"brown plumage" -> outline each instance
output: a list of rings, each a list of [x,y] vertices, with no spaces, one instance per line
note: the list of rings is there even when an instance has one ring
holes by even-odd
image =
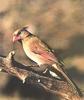
[[[29,58],[35,62],[40,66],[40,65],[47,64],[51,66],[51,68],[49,67],[49,71],[52,76],[56,78],[57,78],[57,72],[58,74],[59,72],[61,76],[58,76],[58,77],[62,78],[60,77],[64,77],[66,80],[67,81],[75,88],[74,84],[71,79],[70,79],[66,73],[63,68],[63,64],[59,62],[57,58],[53,53],[51,49],[43,42],[36,36],[32,34],[28,31],[28,27],[24,27],[18,30],[13,33],[13,42],[18,41],[20,41],[23,47],[24,51]],[[46,74],[46,67],[45,70],[42,70],[42,74],[43,73],[45,72]],[[51,70],[50,69],[53,69],[53,71]],[[40,69],[41,71],[41,68]]]

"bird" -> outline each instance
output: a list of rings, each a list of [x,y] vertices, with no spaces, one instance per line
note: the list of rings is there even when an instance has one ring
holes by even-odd
[[[45,71],[43,72],[44,74],[47,70],[47,65],[45,68],[41,66],[43,65],[45,64],[46,66],[46,64],[54,66],[52,67],[55,68],[55,69],[60,71],[60,68],[57,67],[57,64],[60,64],[58,60],[53,53],[53,50],[50,49],[49,46],[42,41],[37,36],[33,34],[28,30],[28,26],[24,26],[26,27],[22,27],[21,29],[17,29],[13,34],[13,43],[16,43],[14,42],[19,41],[22,45],[25,53],[31,60],[35,62],[36,62],[40,67],[41,65],[40,69],[38,68],[40,71]],[[53,77],[55,77],[55,74],[51,71],[49,72],[53,74]]]
[[[80,90],[75,83],[71,78],[66,72],[64,68],[64,66],[65,66],[63,61],[60,59],[61,60],[57,59],[60,58],[56,55],[55,55],[53,50],[45,43],[37,36],[31,32],[29,30],[29,26],[27,26],[29,25],[25,26],[21,28],[20,28],[13,32],[13,43],[17,42],[18,41],[20,42],[23,48],[25,53],[28,57],[29,58],[36,63],[37,63],[38,67],[33,67],[33,68],[36,72],[40,72],[42,75],[48,73],[49,76],[47,77],[53,77],[55,80],[55,78],[61,80],[63,77],[63,80],[70,84],[71,86],[71,88],[72,86],[74,90],[77,91],[78,94],[81,94]],[[37,81],[40,82],[40,80]]]
[[[66,79],[67,83],[68,81],[76,90],[75,84],[72,80],[68,75],[64,69],[63,66],[64,66],[62,62],[58,60],[58,56],[57,58],[55,54],[54,56],[54,53],[52,49],[50,49],[48,45],[42,41],[39,37],[32,33],[28,30],[29,28],[29,26],[25,26],[21,28],[20,28],[13,32],[13,43],[16,43],[14,42],[19,41],[21,44],[23,48],[25,53],[28,57],[29,58],[33,61],[35,62],[39,65],[38,70],[39,68],[38,72],[40,70],[41,73],[44,74],[48,72],[49,72],[50,75],[55,78],[61,79],[61,77],[65,79]],[[40,66],[45,65],[46,65],[46,64],[50,66],[42,68]],[[36,67],[35,69],[37,70]]]

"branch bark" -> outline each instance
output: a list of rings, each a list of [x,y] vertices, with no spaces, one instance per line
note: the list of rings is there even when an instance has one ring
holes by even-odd
[[[24,65],[18,62],[14,59],[14,53],[15,55],[14,51],[11,51],[7,57],[0,57],[0,67],[2,70],[2,71],[14,76],[18,77],[21,81],[22,80],[23,83],[27,82],[26,83],[32,82],[30,83],[35,83],[41,86],[48,92],[50,92],[56,94],[60,99],[61,100],[82,100],[79,91],[74,89],[73,86],[71,86],[68,82],[56,79],[54,79],[47,77],[35,72],[35,71],[31,69],[32,65],[31,67],[29,66]],[[39,65],[35,66],[38,67],[38,66]]]

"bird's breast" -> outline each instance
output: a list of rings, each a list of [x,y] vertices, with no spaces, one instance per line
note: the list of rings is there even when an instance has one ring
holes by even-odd
[[[28,43],[26,44],[27,43],[23,44],[23,48],[25,53],[28,57],[39,65],[46,63],[45,62],[42,57],[38,54],[34,53],[30,48],[30,47]]]

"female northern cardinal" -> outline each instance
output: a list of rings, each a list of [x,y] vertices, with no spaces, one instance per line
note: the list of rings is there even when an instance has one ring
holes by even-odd
[[[57,74],[56,72],[60,73],[61,75],[62,76],[70,83],[74,86],[73,84],[74,84],[71,79],[70,79],[66,73],[63,68],[63,65],[59,62],[57,58],[46,44],[40,40],[37,36],[33,34],[28,31],[28,26],[26,27],[24,27],[15,31],[13,34],[13,42],[17,41],[21,42],[22,45],[25,52],[28,57],[39,65],[39,66],[45,64],[51,65],[51,69],[52,68],[55,70],[53,71],[49,70],[51,71],[49,71],[52,76],[57,78]],[[42,69],[43,73],[45,73],[46,69],[46,67],[44,72]],[[40,70],[41,72],[41,68],[40,66]]]

